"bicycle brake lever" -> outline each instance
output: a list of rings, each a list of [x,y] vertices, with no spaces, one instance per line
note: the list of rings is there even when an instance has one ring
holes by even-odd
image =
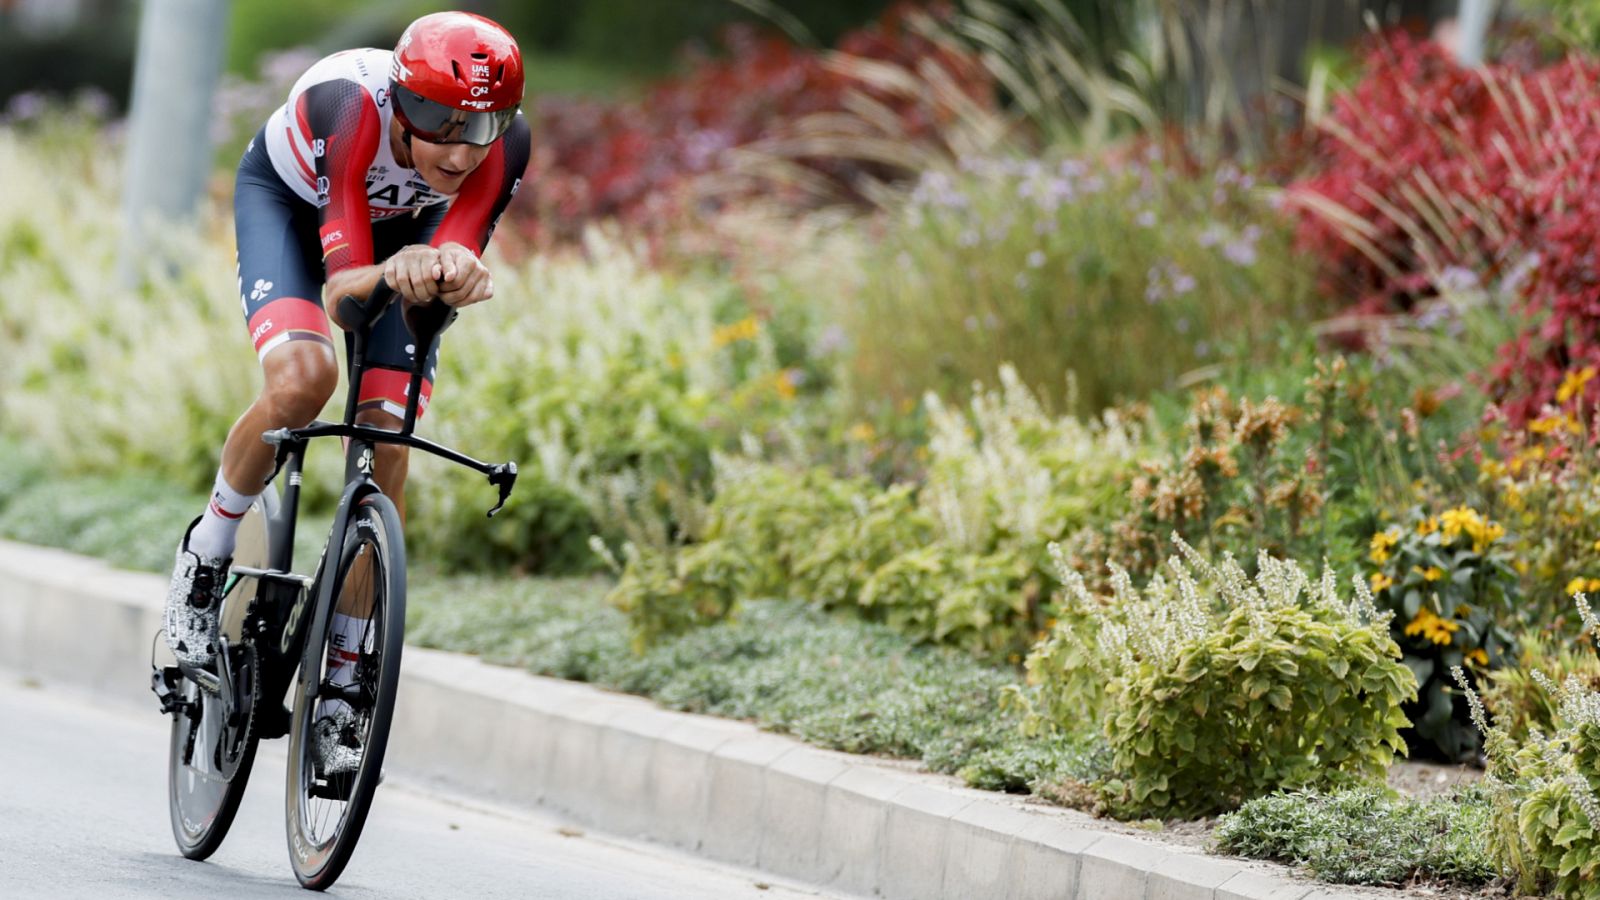
[[[514,461],[492,467],[487,476],[490,483],[498,487],[499,491],[498,501],[494,507],[488,511],[487,516],[492,517],[502,509],[512,492],[519,472]]]
[[[280,428],[263,433],[262,438],[264,442],[275,447],[274,468],[270,474],[265,480],[264,485],[270,485],[282,468],[293,450],[293,443],[290,438],[290,429]]]

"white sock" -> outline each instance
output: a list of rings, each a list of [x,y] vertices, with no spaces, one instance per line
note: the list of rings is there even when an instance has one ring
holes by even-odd
[[[188,549],[201,557],[218,558],[230,558],[235,547],[237,531],[243,516],[260,494],[246,495],[232,488],[218,470],[210,501],[199,523],[189,535]]]
[[[362,646],[363,638],[367,639],[371,618],[358,618],[335,612],[330,628],[327,655],[327,672],[329,684],[340,687],[348,686],[355,683],[359,653],[367,648]],[[323,702],[319,716],[336,714],[349,705],[339,699],[328,699]]]

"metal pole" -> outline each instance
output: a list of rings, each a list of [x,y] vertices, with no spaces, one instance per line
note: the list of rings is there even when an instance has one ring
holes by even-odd
[[[137,259],[152,245],[150,230],[165,222],[185,220],[192,215],[212,165],[212,96],[221,71],[226,43],[227,0],[144,0],[139,35],[128,129],[123,214],[125,229],[124,264]]]
[[[1459,43],[1458,60],[1463,66],[1473,67],[1482,64],[1483,60],[1486,33],[1491,19],[1494,0],[1461,0],[1458,15]]]

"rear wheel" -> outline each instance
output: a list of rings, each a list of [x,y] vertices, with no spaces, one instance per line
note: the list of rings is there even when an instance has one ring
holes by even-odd
[[[320,891],[334,884],[353,853],[378,784],[397,690],[404,635],[405,555],[399,516],[391,500],[377,492],[358,501],[347,527],[337,565],[330,565],[324,574],[334,578],[333,600],[320,630],[325,639],[307,645],[300,666],[291,723],[286,802],[287,833],[291,863],[302,886]],[[314,729],[323,703],[331,699],[346,700],[354,717],[350,735],[361,747],[359,767],[347,774],[326,774],[319,770]],[[357,642],[354,684],[340,689],[329,682],[328,647],[336,641],[331,619],[338,610],[367,621]]]
[[[261,694],[259,661],[252,644],[244,638],[244,620],[257,590],[256,578],[235,578],[225,591],[219,633],[226,643],[233,690],[231,703],[225,703],[220,693],[207,692],[186,676],[174,686],[183,704],[172,716],[168,771],[170,820],[177,847],[186,858],[201,860],[211,856],[224,840],[242,799],[255,756],[258,739],[255,729]],[[269,555],[267,521],[275,506],[276,495],[269,492],[250,507],[241,523],[234,558],[238,565],[265,568]]]

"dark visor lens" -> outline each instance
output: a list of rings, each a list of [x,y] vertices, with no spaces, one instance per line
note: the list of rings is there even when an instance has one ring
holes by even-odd
[[[495,111],[479,112],[454,109],[423,97],[402,87],[394,86],[392,93],[409,129],[415,136],[431,143],[467,143],[477,145],[488,145],[500,137],[509,128],[517,113],[515,108]]]

